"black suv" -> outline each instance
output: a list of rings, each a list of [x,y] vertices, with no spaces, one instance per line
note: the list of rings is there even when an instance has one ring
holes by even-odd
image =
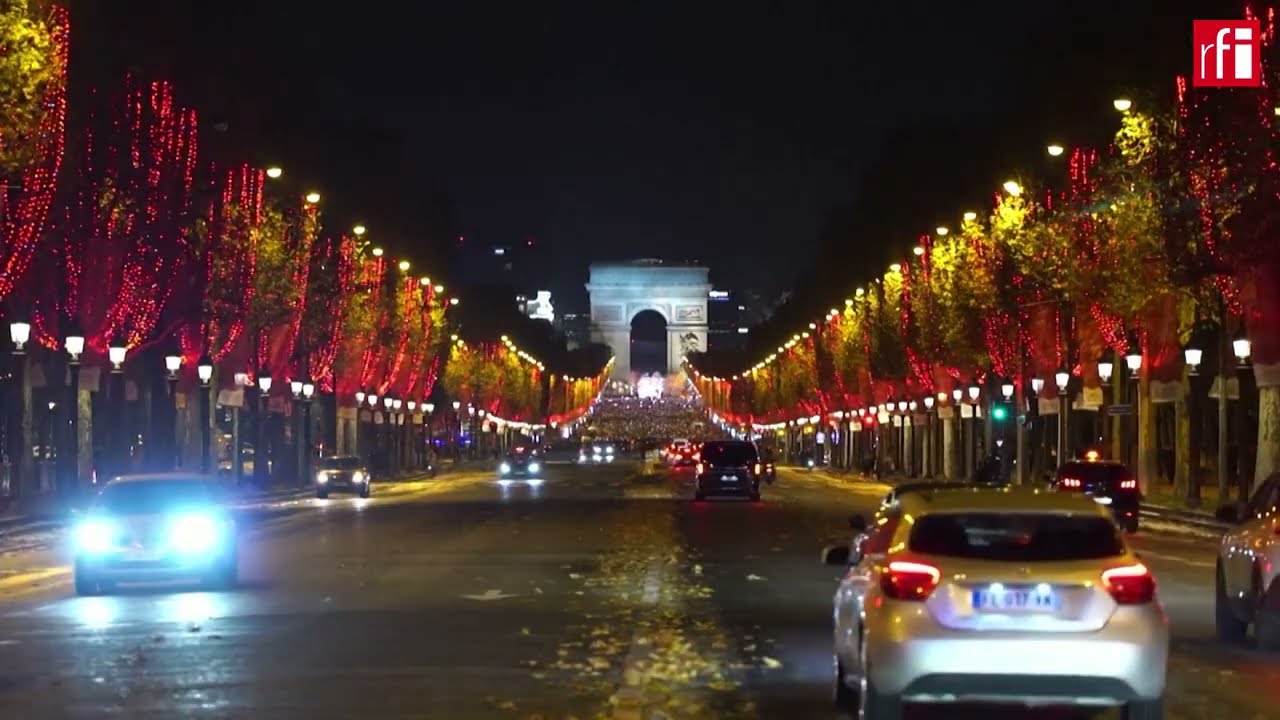
[[[701,500],[709,496],[746,496],[753,500],[760,500],[760,483],[764,476],[764,470],[759,453],[754,443],[743,441],[710,441],[703,444],[696,470],[695,499]]]
[[[1137,532],[1139,526],[1140,496],[1136,480],[1124,464],[1112,461],[1101,461],[1078,460],[1065,463],[1058,470],[1051,486],[1060,492],[1075,492],[1093,496],[1096,501],[1109,507],[1118,525],[1129,533]]]

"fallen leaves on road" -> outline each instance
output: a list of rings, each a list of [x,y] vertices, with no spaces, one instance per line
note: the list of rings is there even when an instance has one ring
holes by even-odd
[[[755,574],[748,574],[746,577],[747,580],[753,582],[762,582],[768,579]]]

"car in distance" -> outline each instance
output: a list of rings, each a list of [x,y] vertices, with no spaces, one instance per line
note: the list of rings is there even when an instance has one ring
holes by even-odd
[[[1259,650],[1280,651],[1280,473],[1274,473],[1260,484],[1247,503],[1222,506],[1216,513],[1217,519],[1231,525],[1221,540],[1215,571],[1215,627],[1219,640],[1238,644],[1246,639],[1249,626],[1253,626],[1253,643]]]
[[[75,591],[79,596],[109,591],[118,583],[167,581],[193,579],[216,588],[234,587],[237,576],[237,535],[235,522],[226,506],[229,493],[225,485],[212,476],[172,474],[122,476],[110,481],[101,489],[73,526]]]
[[[695,472],[695,499],[700,500],[713,496],[745,496],[752,500],[760,500],[760,483],[764,477],[764,468],[755,444],[747,441],[709,441],[703,444]]]
[[[326,499],[331,492],[343,490],[353,492],[364,498],[371,496],[371,473],[360,458],[353,456],[332,456],[322,458],[318,461],[315,479],[315,497]]]
[[[1081,495],[1029,490],[991,488],[957,492],[914,492],[901,494],[894,506],[882,511],[855,551],[841,545],[827,549],[825,561],[847,568],[834,597],[835,697],[838,704],[872,720],[899,719],[904,702],[940,703],[953,701],[1031,705],[1118,706],[1126,720],[1162,719],[1169,639],[1167,620],[1157,597],[1155,579],[1129,548],[1104,507]]]
[[[506,454],[499,464],[498,469],[500,479],[522,478],[529,479],[541,477],[542,463],[536,452],[528,448],[521,446],[513,449]]]
[[[1060,492],[1072,492],[1086,494],[1109,509],[1118,524],[1129,533],[1138,531],[1141,495],[1137,485],[1137,480],[1123,463],[1101,460],[1097,451],[1089,451],[1084,460],[1075,460],[1064,463],[1056,472],[1050,485]]]
[[[614,443],[606,441],[596,441],[594,442],[587,442],[582,445],[579,453],[578,462],[584,464],[593,464],[610,463],[614,461],[616,454],[616,448]]]
[[[686,467],[695,466],[699,458],[699,454],[698,447],[687,439],[682,438],[678,438],[673,440],[667,450],[668,463],[675,467]]]

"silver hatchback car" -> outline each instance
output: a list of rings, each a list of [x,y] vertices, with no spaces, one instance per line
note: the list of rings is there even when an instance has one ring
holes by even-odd
[[[1121,706],[1121,716],[1129,720],[1162,719],[1169,637],[1167,619],[1157,599],[1155,579],[1125,543],[1107,509],[1084,496],[1016,489],[973,488],[967,490],[905,493],[880,511],[855,548],[835,547],[826,551],[826,562],[847,567],[834,599],[835,691],[837,703],[869,720],[899,719],[903,703],[990,702],[1029,705]]]

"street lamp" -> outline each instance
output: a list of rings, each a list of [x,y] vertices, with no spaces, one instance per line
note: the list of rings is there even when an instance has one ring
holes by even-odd
[[[976,403],[980,396],[981,390],[979,386],[975,384],[968,387],[968,394],[971,402]]]
[[[414,400],[408,400],[406,403],[407,408],[410,413],[412,413],[415,411],[417,404]]]
[[[355,392],[355,398],[357,403],[357,407],[361,406],[365,403],[366,394],[363,390],[359,390]]]
[[[282,176],[283,172],[281,167],[275,166],[271,166],[266,169],[266,174],[268,178],[274,179],[278,179]]]
[[[434,403],[430,402],[426,402],[423,406],[426,413],[431,414],[434,412],[435,407]]]
[[[64,342],[64,347],[70,356],[70,362],[73,364],[78,364],[85,345],[85,337],[76,333],[67,335]]]
[[[952,394],[953,399],[956,404],[960,403],[962,399],[964,394],[963,390],[957,387],[958,388],[953,389]]]
[[[1185,362],[1188,366],[1188,371],[1189,375],[1198,375],[1198,368],[1202,361],[1203,350],[1193,347],[1189,347],[1184,350],[1184,356]]]
[[[357,236],[363,236],[367,230],[365,226],[361,224],[358,224],[353,227],[353,234]]]
[[[1108,360],[1102,360],[1097,363],[1098,376],[1103,384],[1109,382],[1112,376],[1114,368],[1114,364]]]
[[[302,396],[304,400],[310,401],[313,397],[315,390],[315,385],[311,382],[303,382],[302,389]]]
[[[908,402],[907,407],[908,410],[913,413],[917,410],[918,406],[916,400],[911,400],[913,401]]]
[[[1132,351],[1124,357],[1131,378],[1137,378],[1142,364],[1143,357],[1140,352],[1136,351]]]
[[[112,373],[118,373],[122,372],[122,365],[125,360],[127,353],[127,348],[122,339],[117,337],[110,345],[108,349],[108,358],[112,365]]]
[[[23,352],[25,344],[29,341],[31,329],[30,324],[22,321],[15,321],[10,323],[9,327],[11,340],[15,346],[14,353],[19,355]]]
[[[389,412],[392,408],[395,402],[394,398],[387,396],[383,398],[384,409]]]
[[[1067,389],[1070,378],[1069,372],[1065,368],[1057,371],[1054,376],[1055,383],[1060,393],[1064,393]]]
[[[182,363],[182,359],[181,355],[171,354],[165,356],[165,367],[170,380],[176,379],[177,375]]]
[[[899,413],[905,413],[908,405],[906,401],[898,401],[897,406]]]
[[[317,192],[312,191],[306,194],[304,198],[307,203],[313,205],[319,203],[321,199],[321,195]]]
[[[461,410],[460,409],[461,405],[460,401],[454,401],[452,402],[452,406],[455,411]]]
[[[1010,400],[1015,392],[1015,387],[1013,383],[1007,382],[1001,383],[1001,394],[1005,400]]]
[[[1007,180],[1002,185],[1003,189],[1011,196],[1017,198],[1022,194],[1023,190],[1022,186],[1015,180]]]
[[[1049,144],[1047,147],[1047,151],[1050,156],[1055,157],[1061,156],[1065,151],[1064,146],[1057,144]]]
[[[300,379],[292,379],[290,382],[290,389],[292,394],[295,399],[300,399],[302,392],[304,382]]]
[[[197,367],[197,372],[199,380],[202,386],[208,387],[213,373],[213,365],[212,361],[206,353],[199,359]],[[121,363],[123,360],[123,353],[121,353]],[[112,362],[117,362],[113,357]]]
[[[1031,386],[1032,392],[1038,396],[1044,388],[1044,379],[1037,376],[1032,378],[1030,382]]]
[[[1247,337],[1241,336],[1232,341],[1233,354],[1237,357],[1239,367],[1248,367],[1251,350],[1251,342]]]
[[[1129,111],[1132,106],[1132,102],[1129,98],[1117,98],[1113,100],[1113,106],[1115,110],[1124,113]]]
[[[259,389],[259,412],[255,426],[254,469],[255,482],[261,486],[265,486],[268,476],[268,468],[267,437],[266,426],[269,418],[268,407],[268,396],[273,383],[273,379],[268,368],[264,366],[259,369],[256,382]]]
[[[378,405],[378,397],[376,393],[370,392],[367,396],[368,402],[371,408],[376,409]]]
[[[931,395],[925,396],[923,401],[926,409],[931,411],[933,409],[935,402],[935,398]]]

